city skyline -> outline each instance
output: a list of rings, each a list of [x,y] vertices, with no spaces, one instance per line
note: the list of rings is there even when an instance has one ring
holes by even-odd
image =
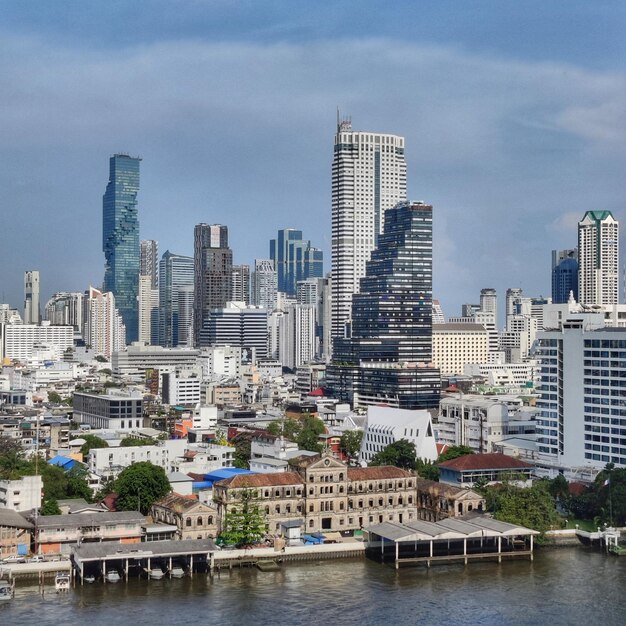
[[[568,5],[568,20],[560,20],[558,10],[535,3],[524,10],[479,3],[472,18],[448,2],[418,12],[407,4],[394,11],[377,11],[377,3],[366,2],[361,12],[352,5],[289,12],[289,17],[281,17],[281,3],[272,3],[260,17],[252,7],[238,15],[224,6],[209,18],[200,6],[183,12],[175,21],[165,3],[140,32],[130,27],[145,13],[131,7],[111,9],[129,19],[106,20],[95,7],[49,8],[42,3],[8,8],[4,25],[8,98],[0,122],[7,131],[3,148],[7,167],[1,179],[14,226],[0,233],[3,260],[0,287],[3,301],[21,308],[24,270],[40,269],[42,304],[56,291],[82,291],[102,278],[98,228],[104,159],[122,149],[142,156],[141,237],[191,256],[194,223],[222,223],[228,226],[236,264],[267,257],[267,243],[282,227],[301,230],[324,251],[330,271],[330,168],[336,107],[352,118],[357,129],[406,136],[408,199],[431,202],[439,211],[434,236],[434,293],[447,315],[454,315],[486,285],[503,291],[520,285],[528,295],[550,294],[550,252],[575,247],[577,222],[588,210],[609,210],[620,221],[624,205],[623,173],[626,157],[622,102],[626,81],[621,65],[624,43],[617,35],[624,26],[625,9],[617,3],[597,8],[574,2]],[[398,25],[419,25],[420,43],[397,39]],[[345,32],[338,26],[350,16],[356,20]],[[235,103],[232,89],[244,90]]]

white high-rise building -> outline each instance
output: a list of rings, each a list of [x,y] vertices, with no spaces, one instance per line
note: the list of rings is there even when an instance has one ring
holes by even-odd
[[[45,310],[45,319],[49,321],[53,325],[72,325],[77,332],[82,336],[84,332],[85,310],[85,293],[79,292],[61,292],[53,295],[51,299],[46,303]]]
[[[152,295],[154,290],[151,288],[152,280],[150,275],[139,275],[139,282],[138,309],[139,341],[149,344],[151,343],[152,333],[153,301]]]
[[[619,303],[619,223],[613,217],[610,211],[588,211],[578,225],[579,274],[578,278],[579,284],[578,294],[580,303],[586,305],[594,305],[615,304]]]
[[[125,349],[126,343],[126,329],[121,317],[115,305],[114,295],[110,292],[104,293],[90,286],[88,293],[87,310],[87,320],[85,328],[85,341],[95,353],[110,358],[112,353]]]
[[[40,301],[40,280],[39,271],[26,271],[24,275],[24,292],[25,296],[24,305],[24,324],[39,324],[41,320]]]
[[[406,166],[404,152],[404,138],[397,135],[352,131],[351,120],[338,121],[334,145],[334,157],[332,167],[332,337],[343,337],[346,322],[350,319],[352,294],[359,292],[359,279],[365,275],[366,264],[377,242],[378,235],[383,232],[385,211],[406,199]]]
[[[276,308],[277,280],[277,273],[275,269],[274,262],[270,259],[255,259],[255,267],[252,275],[251,294],[251,304],[262,307],[271,312]]]

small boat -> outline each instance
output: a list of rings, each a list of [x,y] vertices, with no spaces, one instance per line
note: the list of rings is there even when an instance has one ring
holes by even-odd
[[[149,572],[149,576],[151,579],[158,580],[162,579],[164,577],[164,573],[162,569],[160,568],[152,568]]]
[[[66,592],[70,590],[70,574],[66,572],[57,572],[55,576],[55,588],[58,593],[62,592]]]
[[[0,601],[7,601],[12,599],[14,591],[13,585],[9,582],[5,580],[0,580]]]
[[[115,583],[120,582],[121,578],[117,570],[113,569],[111,569],[106,572],[105,578],[106,582],[111,583]]]
[[[83,577],[83,582],[90,584],[94,583],[96,578],[95,577],[94,575],[87,575]]]
[[[184,577],[185,573],[183,568],[179,566],[173,566],[171,570],[170,571],[171,576],[174,578],[180,578]]]

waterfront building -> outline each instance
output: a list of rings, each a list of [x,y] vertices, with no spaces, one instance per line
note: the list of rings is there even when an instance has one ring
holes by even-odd
[[[610,305],[619,303],[619,223],[612,215],[610,211],[587,211],[582,219],[578,224],[578,248],[579,260],[578,283],[578,297],[581,304],[586,305]]]
[[[482,512],[486,510],[486,503],[485,498],[476,492],[465,487],[458,487],[435,481],[418,478],[416,479],[417,487],[417,515],[418,519],[430,522],[437,522],[449,518],[459,517],[474,512]]]
[[[291,229],[278,230],[277,238],[270,240],[270,256],[277,273],[277,290],[283,292],[292,297],[296,295],[297,283],[308,278],[321,278],[323,274],[323,255],[322,251],[311,246],[310,241],[303,239],[302,231]]]
[[[9,557],[17,555],[22,556],[27,555],[30,551],[32,536],[32,532],[34,525],[26,520],[22,515],[13,510],[0,508],[0,562]]]
[[[592,467],[600,469],[610,462],[619,467],[626,467],[626,408],[624,408],[626,360],[626,328],[603,328],[603,316],[591,316],[572,314],[564,319],[560,328],[540,333],[537,354],[540,364],[541,387],[538,405],[540,412],[537,422],[537,439],[539,451],[552,466],[571,468]]]
[[[90,286],[87,301],[87,317],[85,327],[85,342],[97,354],[110,359],[112,352],[123,350],[126,345],[126,329],[122,317],[117,308],[115,296],[110,292],[104,293]]]
[[[208,320],[211,310],[225,307],[227,302],[232,301],[232,252],[228,246],[228,228],[223,225],[210,225],[202,223],[195,226],[194,233],[194,346],[208,345],[201,340],[205,324]]]
[[[578,274],[579,266],[577,249],[558,250],[552,250],[552,270],[551,274],[552,282],[552,303],[559,304],[567,303],[572,293],[574,300],[578,300]]]
[[[367,264],[366,274],[361,280],[359,293],[355,293],[352,302],[351,337],[334,339],[333,360],[327,371],[327,389],[341,401],[351,401],[355,407],[384,403],[407,409],[437,407],[439,397],[440,373],[432,364],[432,205],[405,202],[397,205],[385,213],[384,231],[379,237],[377,246]]]
[[[189,337],[191,320],[189,314],[188,295],[194,287],[194,258],[171,253],[168,249],[163,255],[159,265],[159,345],[163,347],[175,347],[181,345],[185,345],[186,341],[181,341],[181,333],[185,340]],[[181,317],[181,308],[184,313]]]
[[[95,428],[115,430],[131,430],[143,427],[143,399],[142,395],[104,394],[93,394],[77,392],[73,395],[73,419],[80,424],[85,424]]]
[[[438,457],[431,415],[428,410],[405,410],[381,406],[369,406],[367,410],[367,422],[363,436],[359,458],[360,463],[367,465],[375,455],[391,444],[403,439],[415,445],[416,457],[426,461],[434,461]]]
[[[250,266],[246,264],[241,265],[233,265],[231,277],[232,282],[231,289],[231,299],[234,301],[244,302],[246,305],[250,305]]]
[[[276,299],[278,279],[274,264],[271,259],[255,259],[255,268],[252,276],[251,297],[251,304],[262,307],[271,312],[276,306]]]
[[[470,489],[477,483],[485,481],[489,484],[499,483],[507,479],[521,486],[530,486],[534,473],[534,465],[513,457],[499,453],[486,453],[482,454],[469,454],[436,464],[440,473],[440,482]]]
[[[489,335],[484,326],[477,324],[465,324],[439,323],[433,325],[432,333],[433,351],[433,365],[440,369],[442,375],[456,375],[463,374],[466,365],[472,363],[482,363],[487,360]]]
[[[24,275],[24,324],[39,324],[41,320],[40,295],[40,278],[39,271],[26,271]]]
[[[404,137],[388,134],[354,131],[350,119],[338,120],[334,144],[332,174],[332,337],[345,337],[345,326],[351,315],[352,296],[360,290],[360,279],[366,275],[366,264],[384,229],[386,211],[398,203],[406,200],[407,191],[406,182],[405,142]]]
[[[139,189],[139,167],[141,159],[131,157],[126,154],[115,154],[110,159],[109,180],[103,198],[103,250],[105,257],[105,269],[103,287],[103,292],[111,292],[115,297],[118,309],[126,329],[126,338],[128,342],[138,341],[138,290],[140,267],[139,225],[137,203],[137,196]]]
[[[175,538],[179,540],[215,538],[217,534],[217,510],[213,507],[177,493],[170,493],[153,504],[150,513],[155,523],[174,525],[177,529]]]

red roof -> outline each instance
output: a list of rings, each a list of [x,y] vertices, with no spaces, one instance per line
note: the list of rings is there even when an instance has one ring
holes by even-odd
[[[317,397],[324,396],[324,390],[321,388],[317,388],[306,394],[309,396],[313,396]]]
[[[436,445],[438,457],[439,455],[440,457],[443,453],[447,451],[449,447],[448,444],[442,443],[437,443]]]
[[[347,473],[348,479],[352,481],[373,480],[382,480],[398,478],[407,478],[412,476],[411,473],[403,469],[392,466],[372,466],[374,467],[360,468],[348,468]]]
[[[223,486],[227,486],[231,488],[275,487],[280,486],[302,485],[303,481],[300,475],[294,472],[277,472],[279,473],[259,474],[240,474],[224,480],[217,482],[216,485]]]
[[[459,471],[484,470],[506,470],[525,469],[532,468],[533,465],[516,458],[500,453],[488,453],[484,454],[470,454],[461,456],[454,459],[439,463],[438,466]]]

